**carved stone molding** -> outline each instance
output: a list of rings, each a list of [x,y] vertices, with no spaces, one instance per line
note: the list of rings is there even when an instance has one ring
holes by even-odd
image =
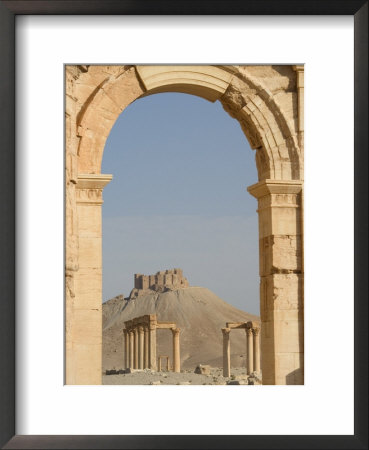
[[[275,180],[267,179],[252,185],[247,188],[248,192],[256,198],[259,199],[265,196],[272,194],[284,195],[293,194],[299,194],[302,189],[303,181],[299,180],[288,180],[290,181],[282,180]]]
[[[83,203],[83,204],[100,205],[103,203],[102,197],[102,193],[103,189],[112,179],[112,175],[104,174],[79,174],[78,177],[76,187],[76,202],[80,204]]]

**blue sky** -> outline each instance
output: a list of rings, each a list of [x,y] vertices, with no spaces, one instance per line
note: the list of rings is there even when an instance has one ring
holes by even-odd
[[[257,176],[254,155],[238,123],[225,112],[219,102],[211,103],[198,97],[185,94],[167,93],[153,95],[137,100],[125,109],[116,122],[108,138],[104,151],[102,173],[113,173],[113,181],[103,190],[103,301],[122,293],[127,296],[133,287],[133,273],[151,274],[161,270],[177,267],[182,268],[191,285],[207,287],[224,300],[251,313],[259,313],[258,244],[256,201],[245,189],[257,181]]]

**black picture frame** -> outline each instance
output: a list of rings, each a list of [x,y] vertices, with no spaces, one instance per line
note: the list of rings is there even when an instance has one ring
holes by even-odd
[[[0,230],[0,294],[0,445],[7,449],[93,449],[98,448],[121,449],[197,449],[218,449],[222,448],[233,449],[249,448],[256,449],[368,449],[368,240],[368,14],[368,1],[362,0],[194,0],[181,1],[163,0],[54,0],[32,1],[10,0],[0,2],[0,194],[1,201]],[[354,145],[355,182],[354,251],[355,272],[354,276],[355,338],[354,435],[342,436],[327,435],[323,436],[241,436],[135,436],[131,435],[117,436],[19,436],[15,435],[15,373],[15,297],[16,289],[15,266],[15,210],[15,139],[15,16],[22,14],[83,14],[90,15],[119,14],[130,15],[134,14],[159,15],[177,14],[198,15],[350,15],[354,16],[355,68],[354,112],[355,116]]]

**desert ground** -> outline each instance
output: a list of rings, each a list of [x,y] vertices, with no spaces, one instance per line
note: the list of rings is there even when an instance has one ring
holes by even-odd
[[[222,377],[222,368],[210,368],[210,374],[198,374],[191,370],[185,370],[181,373],[167,372],[155,372],[148,369],[133,371],[134,373],[103,375],[103,384],[106,385],[252,385],[260,384],[260,379],[255,376],[247,376],[246,371],[244,367],[232,368],[231,377]]]

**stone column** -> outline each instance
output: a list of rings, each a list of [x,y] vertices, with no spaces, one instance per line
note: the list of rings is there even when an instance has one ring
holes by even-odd
[[[156,315],[150,315],[149,324],[149,356],[149,368],[155,371],[157,367],[156,362],[156,357],[157,359],[156,352],[156,323],[157,325]]]
[[[231,329],[229,328],[222,328],[223,338],[223,376],[226,377],[230,377],[230,333]]]
[[[138,369],[143,369],[144,367],[144,330],[142,326],[138,326]]]
[[[253,339],[252,328],[246,328],[247,340],[247,374],[249,375],[254,371],[253,364]]]
[[[161,369],[161,359],[162,358],[158,357],[158,370],[160,373]]]
[[[129,366],[129,338],[127,329],[123,329],[124,343],[124,369],[127,369]]]
[[[101,218],[102,194],[103,188],[112,180],[112,175],[92,174],[79,174],[75,186],[76,210],[76,217],[75,224],[77,228],[73,242],[68,242],[67,246],[77,249],[76,259],[78,263],[75,268],[74,277],[74,283],[73,302],[68,302],[66,312],[67,317],[66,336],[66,384],[91,385],[97,385],[102,383],[101,363],[102,359],[102,231]],[[68,213],[68,221],[73,220]],[[70,228],[69,221],[66,226]]]
[[[173,346],[173,372],[180,372],[180,329],[178,328],[172,328]]]
[[[253,329],[252,327],[253,339],[253,355],[254,359],[253,361],[254,371],[258,372],[259,374],[260,370],[260,355],[259,336],[260,328],[256,327],[254,327]]]
[[[303,310],[304,296],[302,254],[303,247],[302,240],[302,180],[264,180],[248,188],[249,192],[258,199],[259,235],[260,306],[261,326],[261,369],[263,376],[263,384],[304,384],[304,317]]]
[[[144,368],[149,368],[149,330],[148,326],[145,326],[144,329]]]
[[[132,370],[134,367],[134,333],[132,329],[130,329],[129,332],[129,366]]]
[[[136,325],[134,328],[134,369],[138,369],[138,349],[139,345],[138,340],[138,328]]]

